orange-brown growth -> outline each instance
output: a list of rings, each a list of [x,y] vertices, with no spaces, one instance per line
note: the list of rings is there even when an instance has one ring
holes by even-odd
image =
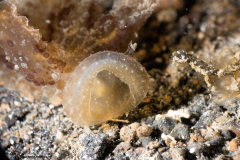
[[[15,70],[19,71],[24,74],[27,80],[32,82],[36,85],[54,85],[58,80],[57,73],[63,73],[66,64],[63,59],[59,59],[56,55],[60,52],[64,52],[58,44],[50,43],[51,44],[46,43],[41,40],[41,36],[38,31],[27,25],[28,21],[25,17],[21,17],[17,16],[16,8],[14,5],[6,4],[2,4],[0,10],[0,19],[1,17],[0,26],[0,38],[1,56],[6,58],[1,62],[7,62],[7,65],[11,65]]]

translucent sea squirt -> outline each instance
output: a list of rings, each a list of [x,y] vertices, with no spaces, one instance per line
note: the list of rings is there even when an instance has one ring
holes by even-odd
[[[146,70],[142,67],[140,63],[135,60],[131,57],[120,53],[109,51],[103,51],[90,56],[80,63],[78,67],[72,72],[67,82],[63,92],[63,102],[64,110],[71,119],[78,125],[85,126],[100,124],[112,118],[120,116],[127,112],[140,103],[146,95],[148,87],[148,83],[149,79]]]

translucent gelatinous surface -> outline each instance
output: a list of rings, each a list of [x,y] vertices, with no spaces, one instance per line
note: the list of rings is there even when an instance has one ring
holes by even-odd
[[[128,85],[126,84],[117,77],[112,73],[106,70],[103,70],[97,74],[96,78],[93,83],[93,86],[91,91],[90,112],[100,116],[108,112],[108,109],[111,108],[111,110],[116,110],[116,106],[124,105],[124,103],[129,103],[130,97],[130,91]]]
[[[105,121],[123,114],[130,110],[141,102],[146,95],[148,87],[148,83],[149,79],[146,71],[137,61],[130,57],[121,53],[105,51],[94,54],[87,58],[72,72],[63,92],[63,102],[64,110],[73,121],[80,125],[92,125],[99,124]]]

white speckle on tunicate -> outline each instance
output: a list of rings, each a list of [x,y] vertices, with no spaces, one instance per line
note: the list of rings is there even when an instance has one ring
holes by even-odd
[[[21,67],[25,68],[29,68],[28,67],[26,63],[21,63]]]
[[[8,61],[10,61],[10,57],[8,56],[7,56],[4,58]]]
[[[19,70],[19,66],[18,65],[14,65],[14,69],[17,70]]]
[[[41,67],[41,63],[37,62],[36,65],[37,67]]]
[[[25,47],[25,40],[22,40],[21,44],[19,44],[23,47]]]
[[[48,24],[52,23],[51,22],[51,21],[47,19],[47,20],[44,21]]]
[[[59,80],[59,75],[56,73],[52,73],[51,75],[54,80],[57,81]]]
[[[25,56],[25,58],[28,62],[29,60],[29,58]]]
[[[8,55],[8,52],[5,50],[4,49],[5,53],[4,51],[5,55]]]
[[[19,57],[19,60],[22,61],[23,61],[22,57]]]

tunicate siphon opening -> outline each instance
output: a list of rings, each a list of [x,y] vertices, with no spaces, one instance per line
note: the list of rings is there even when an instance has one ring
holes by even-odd
[[[128,85],[122,81],[112,73],[106,70],[103,70],[97,74],[96,78],[93,83],[93,86],[91,91],[90,110],[92,114],[96,114],[96,116],[108,115],[117,111],[115,110],[121,110],[123,104],[124,107],[128,102],[129,105],[130,95],[130,90]]]

